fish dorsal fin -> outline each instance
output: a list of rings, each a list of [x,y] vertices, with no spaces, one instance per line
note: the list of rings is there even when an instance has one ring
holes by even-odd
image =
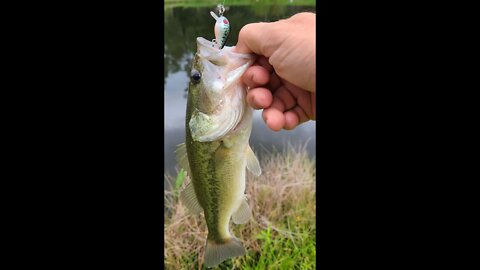
[[[193,184],[190,182],[180,194],[180,199],[182,202],[191,213],[195,215],[200,214],[203,209],[200,205],[200,204],[196,196],[194,189]]]
[[[261,173],[261,168],[258,160],[255,154],[249,145],[247,145],[246,150],[247,165],[247,169],[251,172],[256,176],[260,176],[262,172]]]
[[[185,143],[182,143],[178,145],[175,151],[176,157],[176,159],[181,168],[183,168],[186,173],[190,176],[190,170],[188,158],[187,154],[186,145]]]
[[[243,224],[248,222],[252,216],[252,213],[250,208],[246,200],[246,198],[242,199],[242,200],[240,205],[236,211],[232,216],[232,219],[235,224]]]

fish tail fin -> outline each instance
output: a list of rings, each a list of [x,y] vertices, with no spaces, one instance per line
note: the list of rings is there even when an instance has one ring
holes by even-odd
[[[207,267],[212,267],[217,265],[221,263],[227,259],[239,256],[243,256],[246,252],[244,247],[240,240],[232,237],[220,243],[210,239],[207,239],[204,260],[204,265]]]

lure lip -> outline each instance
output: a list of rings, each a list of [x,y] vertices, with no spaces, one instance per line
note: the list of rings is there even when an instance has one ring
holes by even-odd
[[[210,11],[211,16],[216,20],[220,19],[219,18],[213,11]]]

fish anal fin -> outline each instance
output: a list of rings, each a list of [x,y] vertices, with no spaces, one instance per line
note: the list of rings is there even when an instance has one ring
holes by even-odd
[[[248,222],[252,216],[252,212],[246,200],[246,198],[244,198],[236,211],[232,216],[232,219],[235,224],[243,224]]]
[[[260,176],[262,172],[261,169],[259,162],[255,154],[249,145],[247,145],[246,149],[247,169],[251,172],[256,176]]]
[[[190,213],[195,215],[200,214],[203,209],[200,205],[200,204],[196,196],[193,185],[191,182],[185,187],[185,189],[181,191],[180,195],[180,199],[182,202],[190,212]]]

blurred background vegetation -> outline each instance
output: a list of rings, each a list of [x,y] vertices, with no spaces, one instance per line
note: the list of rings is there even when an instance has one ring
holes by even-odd
[[[216,5],[222,1],[203,0],[199,1],[171,0],[166,0],[164,8],[164,79],[171,73],[189,69],[189,63],[196,48],[195,37],[203,37],[210,40],[214,38],[214,19],[210,16],[209,12],[214,10],[217,14]],[[231,26],[231,31],[226,46],[234,46],[237,41],[239,30],[246,24],[260,21],[267,22],[285,18],[302,11],[315,11],[315,1],[309,0],[296,1],[284,0],[227,0],[225,4],[226,8],[224,15],[229,19]]]

